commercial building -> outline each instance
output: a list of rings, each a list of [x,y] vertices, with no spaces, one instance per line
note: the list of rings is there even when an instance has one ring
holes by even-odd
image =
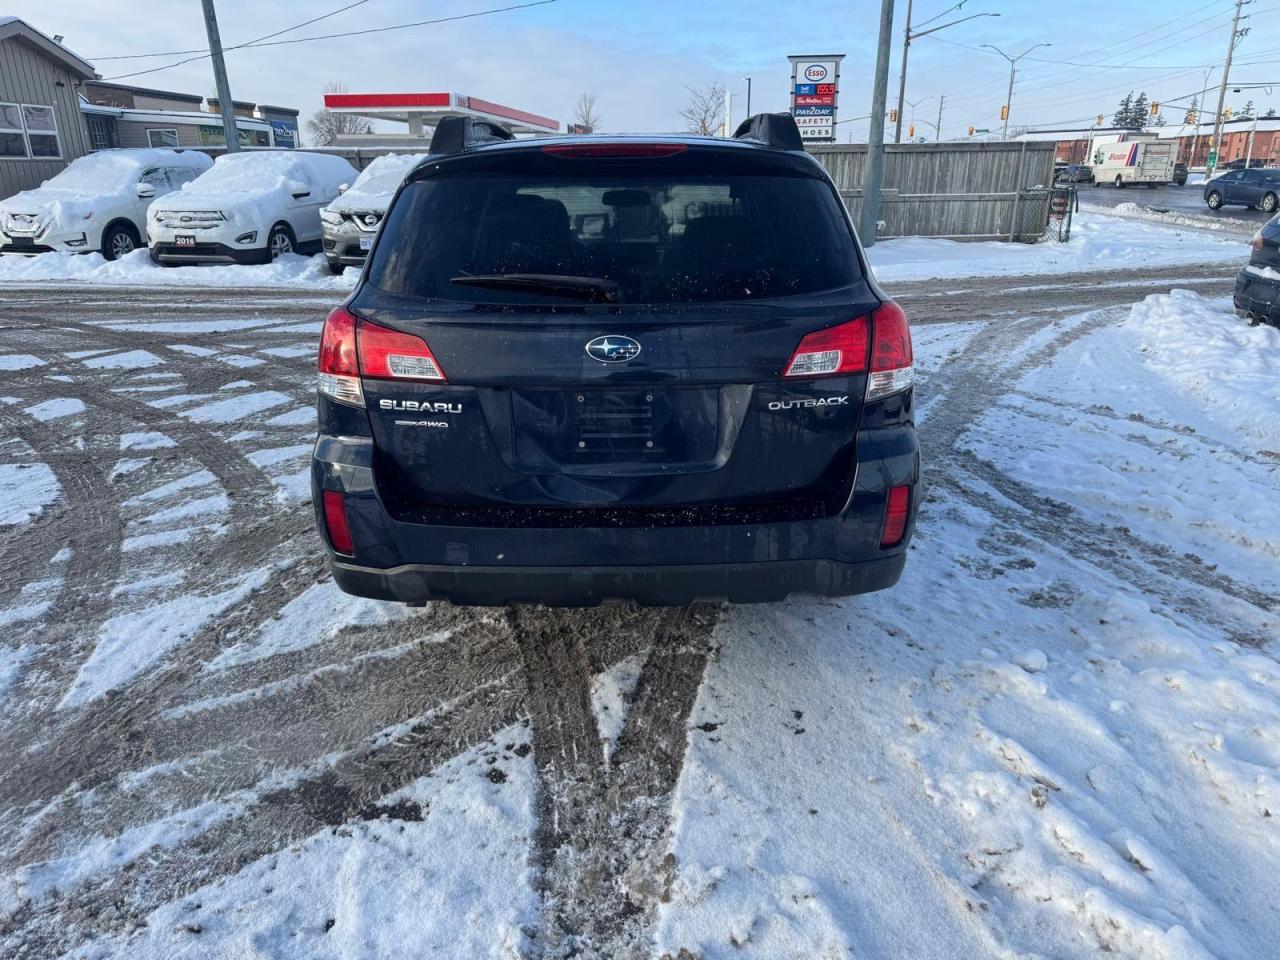
[[[427,147],[436,121],[443,116],[460,115],[495,121],[517,134],[543,134],[560,132],[560,123],[554,119],[462,94],[440,92],[436,93],[325,93],[324,100],[326,109],[336,112],[352,113],[368,119],[407,124],[407,132],[361,134],[340,136],[337,145],[363,147]]]
[[[16,17],[0,16],[0,198],[34,187],[61,171],[69,161],[83,155],[90,149],[88,133],[80,111],[77,90],[80,83],[95,78],[93,66],[51,38]]]

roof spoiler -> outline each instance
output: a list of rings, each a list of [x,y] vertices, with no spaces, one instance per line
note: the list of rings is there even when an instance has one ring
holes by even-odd
[[[428,150],[429,154],[449,154],[463,152],[486,144],[510,140],[514,138],[510,131],[494,122],[465,116],[447,116],[438,121]]]
[[[800,132],[794,118],[788,113],[760,113],[752,116],[743,121],[733,135],[734,139],[757,141],[775,149],[799,151],[803,151],[804,147]]]

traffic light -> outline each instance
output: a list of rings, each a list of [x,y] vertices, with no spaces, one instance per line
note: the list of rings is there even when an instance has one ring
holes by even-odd
[[[1186,119],[1186,123],[1191,124],[1198,124],[1198,112],[1194,110],[1190,110],[1187,114]]]
[[[898,111],[895,109],[890,109],[889,114],[889,121],[895,123],[897,122],[898,116]]]
[[[1105,121],[1104,115],[1097,115],[1096,120],[1096,126],[1103,126]]]
[[[1229,120],[1232,115],[1232,108],[1229,106],[1225,106],[1223,112],[1223,120]]]
[[[1000,113],[1000,120],[1007,120],[1009,115],[1009,107],[1006,103],[1006,105],[1002,105]]]
[[[908,129],[908,134],[909,138],[914,138],[915,134],[915,127],[913,123]]]
[[[1154,118],[1159,115],[1160,103],[1157,101],[1152,101],[1150,104],[1150,116]]]
[[[971,125],[968,128],[968,135],[973,136],[975,132],[975,127]]]

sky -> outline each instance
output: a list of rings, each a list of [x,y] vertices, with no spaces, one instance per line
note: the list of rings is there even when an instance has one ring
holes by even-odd
[[[803,5],[779,0],[551,0],[538,5],[465,20],[362,36],[227,52],[227,62],[233,98],[300,108],[304,117],[320,107],[324,85],[338,81],[354,92],[454,91],[568,121],[580,93],[593,92],[606,131],[676,131],[684,127],[678,113],[688,100],[687,87],[722,82],[731,91],[734,123],[746,115],[746,77],[752,77],[752,112],[788,109],[789,54],[842,52],[839,139],[866,139],[880,4],[866,1]],[[952,0],[914,0],[914,21],[920,30],[974,14],[991,13],[912,42],[904,114],[916,120],[916,135],[933,138],[940,100],[943,138],[965,135],[970,127],[998,129],[1009,76],[1009,62],[981,45],[992,44],[1015,56],[1037,43],[1050,43],[1019,61],[1010,124],[1047,128],[1087,125],[1100,112],[1109,120],[1120,98],[1132,88],[1160,101],[1190,94],[1218,81],[1230,25],[1233,0],[1165,0],[1153,21],[1153,5],[1084,0],[1052,5],[1042,0],[967,0],[960,12],[945,13]],[[130,77],[121,76],[175,63],[186,56],[114,59],[121,56],[190,50],[207,44],[198,0],[0,0],[0,15],[18,15],[93,63],[105,79],[210,96],[215,88],[208,59]],[[1237,47],[1231,82],[1277,83],[1274,92],[1227,93],[1237,111],[1248,99],[1280,109],[1280,0],[1255,0],[1246,6],[1248,33]],[[364,29],[504,7],[529,0],[366,0],[352,9],[281,36],[281,40]],[[318,0],[305,4],[264,0],[216,0],[224,47],[248,41],[341,8],[354,0]],[[889,104],[896,100],[907,2],[897,0]],[[1169,124],[1183,123],[1185,101],[1164,110]]]

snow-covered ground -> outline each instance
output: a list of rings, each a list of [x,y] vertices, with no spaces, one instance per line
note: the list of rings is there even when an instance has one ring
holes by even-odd
[[[1225,236],[1178,221],[1179,229],[1170,229],[1170,221],[1145,222],[1130,216],[1113,216],[1091,208],[1074,213],[1070,240],[1065,243],[1047,241],[1036,244],[1000,242],[967,242],[911,237],[877,242],[868,253],[877,278],[884,282],[1038,273],[1069,272],[1243,261],[1247,259],[1247,241],[1237,236]]]

